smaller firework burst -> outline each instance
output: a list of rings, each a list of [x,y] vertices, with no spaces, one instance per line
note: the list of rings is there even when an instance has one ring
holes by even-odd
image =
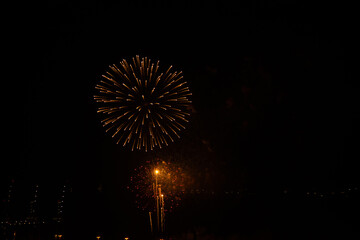
[[[153,163],[149,161],[134,170],[134,174],[130,179],[130,185],[128,189],[135,194],[135,201],[139,209],[150,211],[155,211],[156,207],[154,201],[155,197],[155,179],[157,180],[157,184],[161,187],[161,191],[166,197],[165,201],[167,207],[165,211],[171,211],[179,205],[184,194],[185,194],[190,177],[185,172],[182,167],[170,163],[157,158]]]

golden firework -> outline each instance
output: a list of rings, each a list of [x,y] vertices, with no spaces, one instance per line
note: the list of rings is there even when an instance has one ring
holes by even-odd
[[[180,205],[182,199],[186,194],[190,187],[192,187],[192,183],[194,180],[193,176],[189,175],[189,171],[180,164],[173,163],[164,161],[158,158],[151,161],[147,161],[142,165],[134,169],[131,175],[128,189],[135,194],[135,202],[138,208],[147,211],[156,211],[156,207],[153,200],[158,196],[160,201],[163,201],[166,196],[167,211],[171,211]],[[161,188],[161,192],[159,192],[159,188]],[[165,195],[162,198],[161,194]]]
[[[102,77],[102,79],[96,87],[100,94],[94,96],[94,100],[100,105],[97,112],[108,116],[101,121],[107,132],[112,130],[112,137],[117,137],[117,143],[122,142],[123,146],[129,144],[132,150],[137,149],[153,150],[156,146],[162,148],[165,144],[167,147],[169,140],[173,142],[175,137],[180,138],[179,132],[185,128],[185,124],[188,120],[190,114],[188,110],[191,102],[188,98],[191,94],[187,85],[187,82],[183,81],[182,72],[172,71],[172,65],[164,73],[159,71],[159,61],[155,64],[150,61],[147,57],[143,58],[136,56],[129,64],[124,58],[118,66],[114,64],[109,66],[109,70]]]

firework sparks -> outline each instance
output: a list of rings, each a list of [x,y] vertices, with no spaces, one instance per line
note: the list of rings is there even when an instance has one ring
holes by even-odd
[[[166,195],[168,210],[171,210],[179,205],[183,195],[184,195],[190,178],[181,167],[175,165],[158,159],[158,160],[153,163],[147,162],[147,165],[142,165],[138,168],[134,169],[134,173],[130,180],[131,184],[127,188],[134,193],[136,198],[135,200],[139,209],[153,211],[155,210],[154,199],[156,194],[155,187],[155,178],[157,182],[157,185],[161,187],[161,192]]]
[[[168,145],[169,141],[173,142],[176,137],[180,138],[179,132],[184,129],[190,114],[188,110],[191,102],[188,98],[191,94],[187,85],[187,82],[183,81],[182,72],[172,72],[172,65],[164,73],[160,73],[159,68],[159,61],[155,64],[150,61],[147,57],[143,58],[136,56],[129,64],[124,58],[118,66],[114,64],[110,66],[108,71],[101,77],[103,78],[96,87],[100,94],[94,96],[94,100],[100,105],[97,112],[108,116],[101,121],[107,132],[112,132],[112,137],[117,137],[117,143],[121,142],[124,146],[129,144],[132,150],[137,149],[153,150],[156,147],[161,148]]]

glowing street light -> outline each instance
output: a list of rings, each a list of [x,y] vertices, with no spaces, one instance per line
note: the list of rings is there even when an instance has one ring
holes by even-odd
[[[164,232],[164,219],[165,215],[164,208],[164,196],[162,193],[160,184],[158,184],[158,176],[160,173],[161,172],[157,169],[154,169],[155,184],[154,182],[153,184],[155,201],[156,205],[157,229],[158,233],[163,232]],[[153,232],[152,221],[151,212],[149,212],[150,223],[150,227],[152,233]]]
[[[155,198],[156,202],[157,216],[157,226],[159,232],[160,229],[160,223],[159,208],[159,204],[158,187],[158,176],[160,172],[158,169],[156,169],[154,170],[155,176]]]

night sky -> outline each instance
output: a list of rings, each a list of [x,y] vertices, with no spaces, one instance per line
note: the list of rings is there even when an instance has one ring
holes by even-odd
[[[126,189],[133,169],[156,156],[171,156],[177,153],[176,161],[198,172],[207,172],[208,180],[198,175],[199,188],[217,192],[214,198],[190,197],[178,211],[169,216],[169,229],[180,234],[196,227],[210,234],[226,235],[230,232],[254,239],[294,239],[293,234],[311,239],[312,234],[358,234],[350,217],[359,214],[359,207],[342,201],[327,203],[305,203],[300,195],[307,191],[339,191],[348,186],[358,186],[359,176],[357,167],[359,139],[359,84],[355,79],[354,6],[307,4],[302,1],[201,1],[197,3],[190,1],[97,1],[49,1],[29,26],[20,41],[22,48],[16,59],[5,101],[9,130],[1,170],[1,197],[5,198],[8,185],[13,178],[20,196],[27,196],[30,184],[39,184],[43,194],[43,214],[51,212],[53,199],[57,188],[66,183],[73,189],[69,196],[67,225],[75,237],[87,231],[90,240],[95,238],[93,232],[108,233],[107,239],[139,234],[147,231],[147,214],[136,209],[132,194]],[[182,137],[166,148],[149,153],[132,151],[119,145],[102,128],[93,98],[95,87],[108,65],[136,55],[146,56],[165,65],[173,65],[176,70],[182,70],[192,92],[193,111],[189,127],[182,133]],[[221,197],[224,191],[242,191],[244,197],[228,200]],[[284,190],[291,195],[284,205]],[[313,220],[303,225],[305,217]],[[347,204],[350,208],[342,209],[343,204]],[[21,103],[12,104],[14,98]],[[322,222],[318,228],[316,221]]]

